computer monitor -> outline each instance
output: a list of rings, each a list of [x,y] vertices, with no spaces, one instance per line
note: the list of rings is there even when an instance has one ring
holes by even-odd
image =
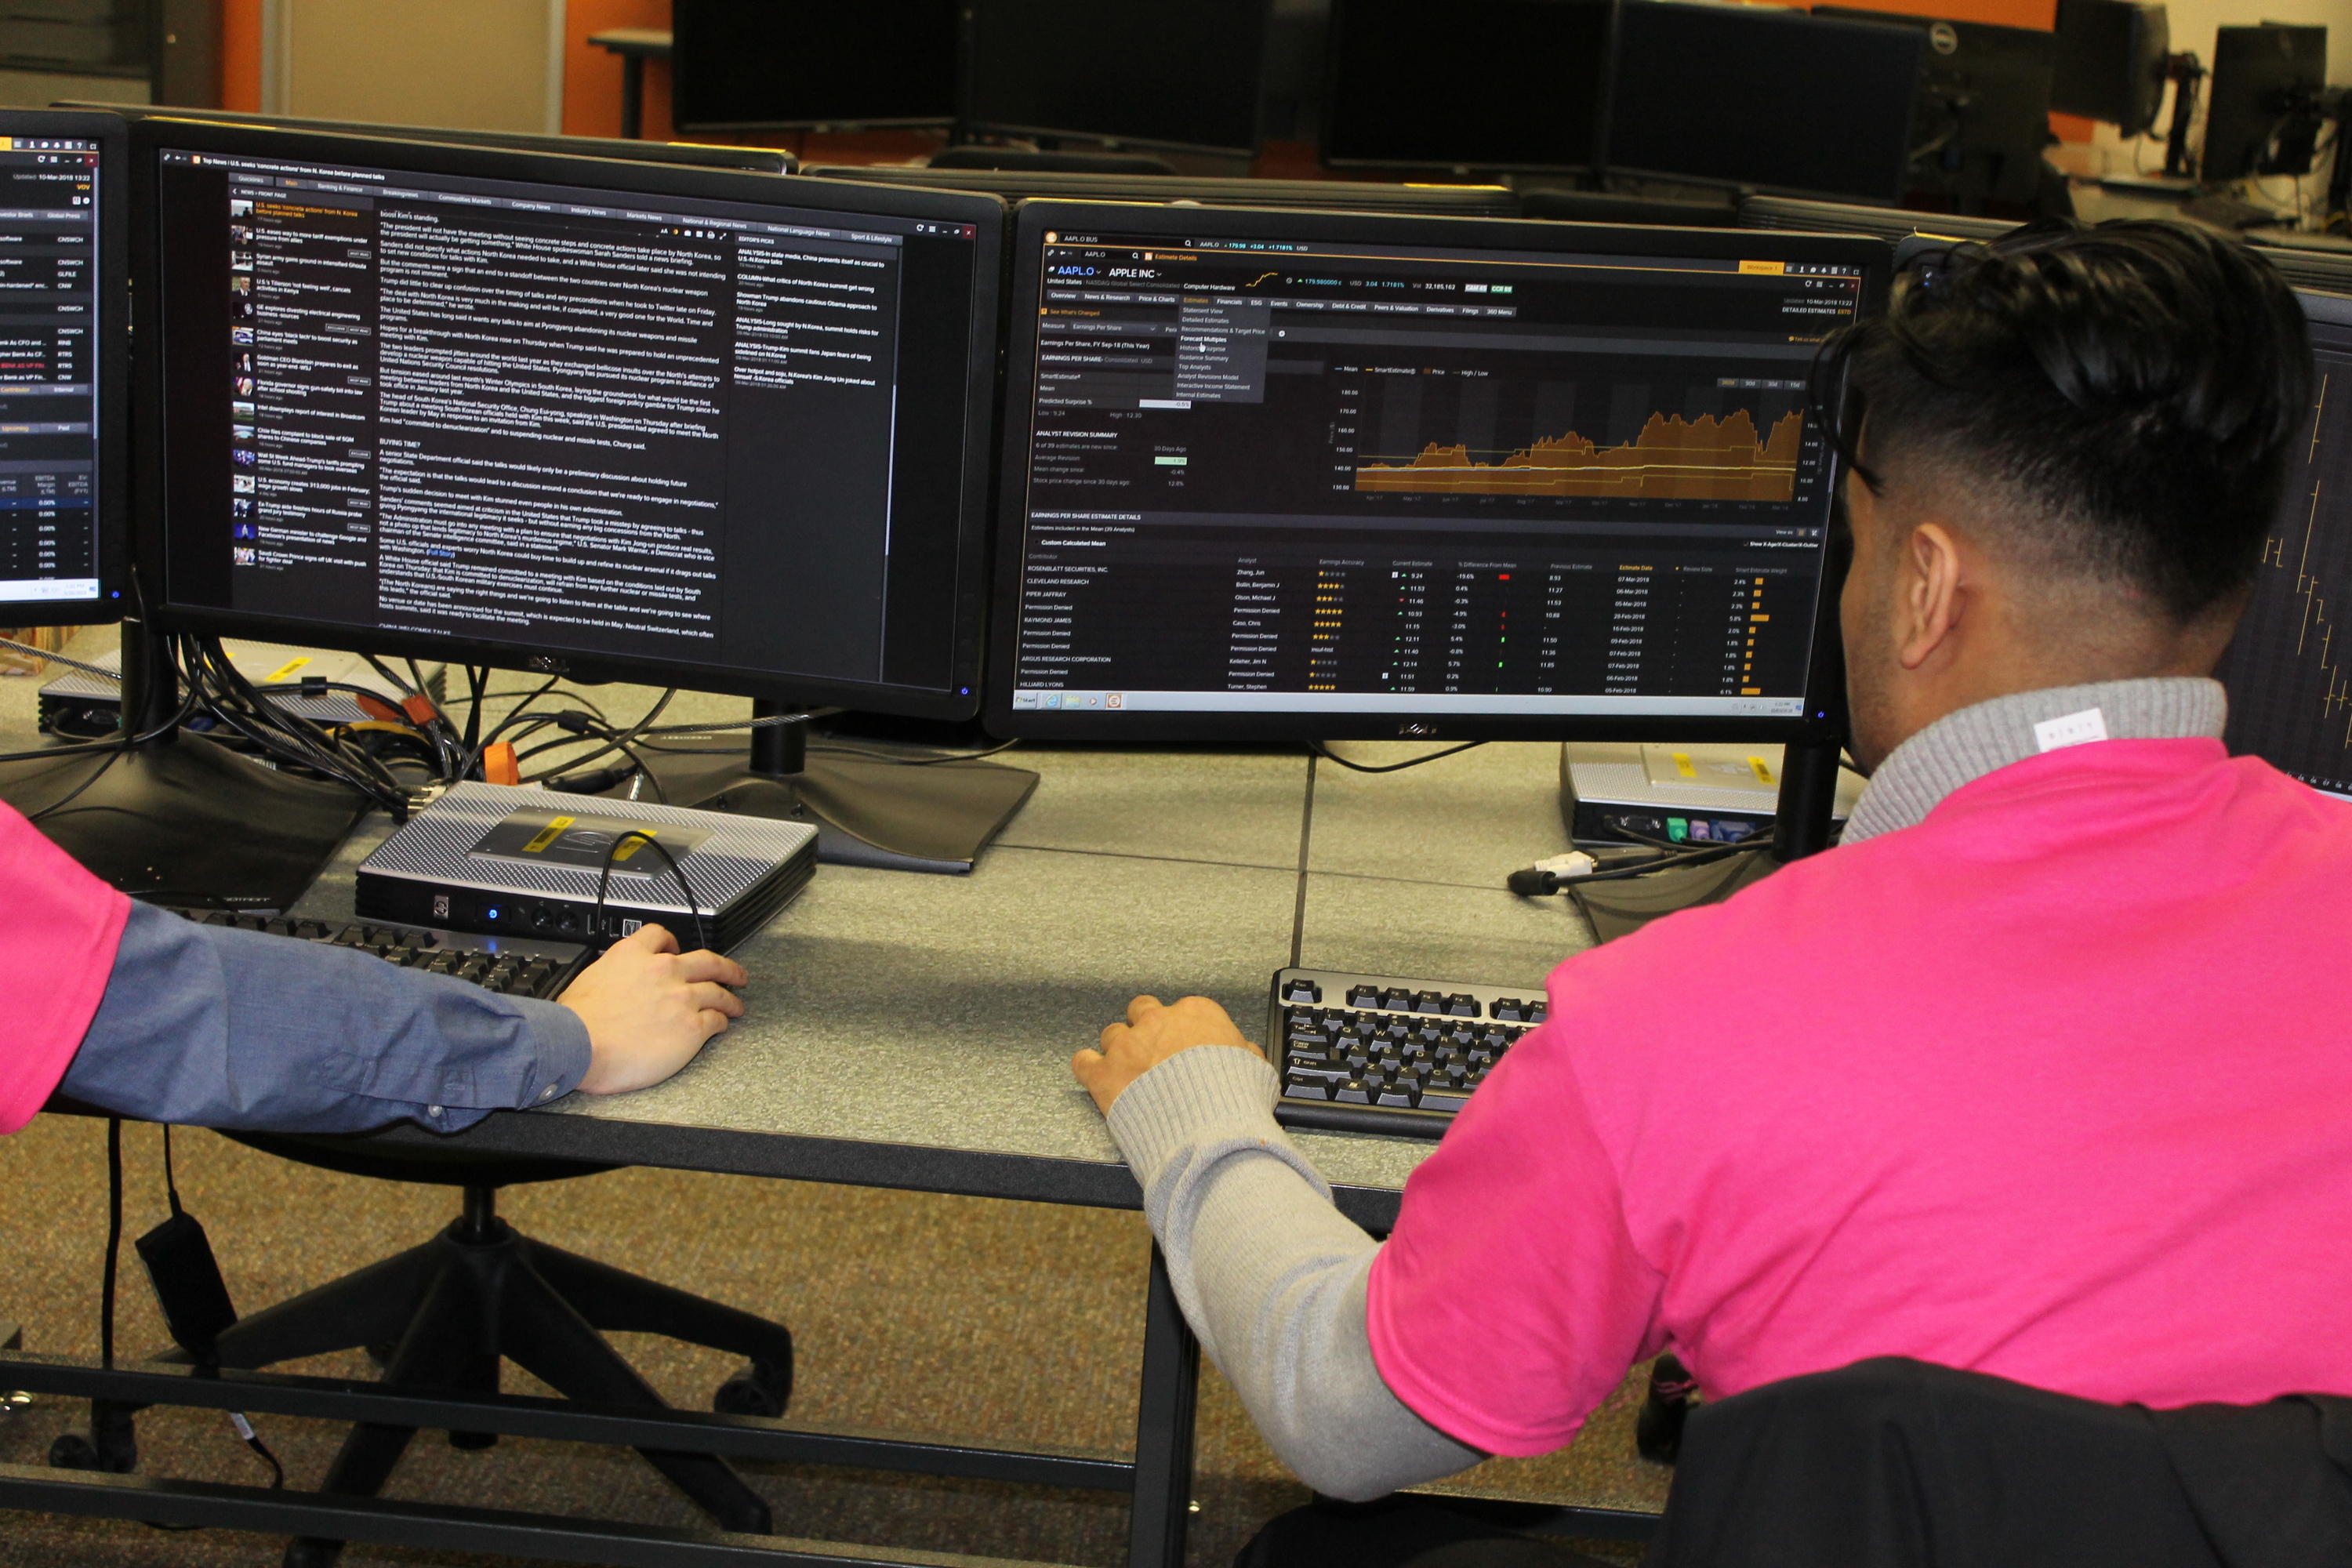
[[[1702,4],[1685,0],[1625,0],[1618,8],[1617,60],[1603,155],[1613,171],[1890,203],[1902,197],[1912,145],[1913,104],[1925,38],[1913,31],[1771,9]]]
[[[946,124],[955,120],[960,22],[958,0],[858,0],[847,5],[819,0],[672,0],[672,121],[681,130],[700,131]]]
[[[2310,172],[2326,69],[2327,29],[2324,26],[2266,23],[2257,26],[2218,27],[2200,174],[2208,183],[2226,182],[2255,174],[2305,174]]]
[[[1320,153],[1328,165],[1580,172],[1594,164],[1609,71],[1612,0],[1464,0],[1436,14],[1419,0],[1332,0]]]
[[[2055,110],[2113,123],[2126,139],[2142,136],[2153,127],[2164,97],[2170,45],[2167,8],[2156,0],[2058,0],[2055,30],[2056,55],[2051,104]]]
[[[1877,239],[1643,227],[1031,203],[1016,219],[990,728],[1009,735],[1113,741],[1459,737],[1822,741],[1842,724],[1829,533],[1839,462],[1808,391],[1819,342],[1875,302],[1890,251]]]
[[[142,353],[141,566],[152,617],[167,628],[671,686],[937,720],[967,719],[977,708],[1003,205],[993,197],[149,120],[133,130],[134,156],[155,221],[135,259]]]
[[[0,110],[0,288],[8,296],[6,352],[0,380],[0,626],[68,626],[116,620],[123,611],[125,534],[129,510],[127,128],[111,114]]]
[[[992,193],[1012,201],[1040,199],[1206,204],[1218,205],[1407,213],[1458,216],[1517,216],[1520,200],[1511,188],[1497,184],[1410,184],[1356,180],[1294,180],[1179,175],[1111,174],[1022,170],[940,169],[897,165],[812,165],[801,171],[803,176]]]
[[[2053,139],[2049,125],[2057,54],[2055,37],[2042,30],[1818,5],[1813,16],[1912,31],[1923,38],[1907,189],[1952,196],[1969,205],[1990,199],[2022,205],[2034,202],[2043,187],[2042,152]]]
[[[272,129],[377,137],[520,151],[774,174],[791,174],[798,165],[792,153],[777,149],[612,138],[541,134],[321,119],[205,109],[60,100],[58,107],[103,109],[131,121],[150,118],[190,119]]]
[[[1076,136],[1118,142],[1250,155],[1258,144],[1261,78],[1267,39],[1269,0],[970,0],[961,117],[974,131],[1026,135]]]
[[[2352,798],[2352,297],[2303,292],[2316,373],[2308,438],[2294,445],[2278,520],[2265,543],[2252,598],[2219,673],[2230,694],[2226,742],[2233,753],[2258,755],[2305,784]]]

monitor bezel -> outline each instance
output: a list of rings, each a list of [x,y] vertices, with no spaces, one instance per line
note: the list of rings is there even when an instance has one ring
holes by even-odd
[[[1341,58],[1339,44],[1349,0],[1331,0],[1330,38],[1326,47],[1323,90],[1318,122],[1318,154],[1322,166],[1338,169],[1457,170],[1516,174],[1582,174],[1599,172],[1605,164],[1605,140],[1612,116],[1620,6],[1619,0],[1562,0],[1563,4],[1582,4],[1605,11],[1604,40],[1597,66],[1598,86],[1587,139],[1592,155],[1581,163],[1569,163],[1372,159],[1331,153],[1333,127],[1339,112]]]
[[[404,124],[144,104],[116,105],[79,100],[59,100],[58,107],[103,108],[130,122],[156,118],[407,142],[444,142],[495,150],[523,151],[732,170],[774,175],[797,173],[797,158],[786,150],[707,143],[415,126]]]
[[[783,178],[750,173],[284,131],[160,117],[142,120],[131,131],[131,164],[140,185],[131,266],[138,331],[150,342],[161,343],[158,156],[164,149],[410,170],[422,174],[580,186],[634,194],[971,224],[975,226],[972,303],[965,364],[966,446],[957,538],[961,567],[955,593],[959,628],[949,687],[940,690],[741,669],[680,659],[539,652],[523,644],[457,635],[423,635],[273,616],[173,601],[169,595],[163,454],[168,432],[160,353],[140,361],[134,396],[142,437],[138,452],[136,556],[151,626],[159,631],[226,636],[394,657],[413,656],[560,675],[584,683],[626,681],[926,719],[969,720],[980,707],[991,569],[988,521],[998,439],[996,391],[1006,206],[985,194]]]
[[[1918,33],[1903,142],[1887,185],[1874,195],[1774,183],[1745,182],[1620,162],[1616,146],[1622,97],[1617,89],[1625,44],[1622,5],[1612,26],[1609,90],[1601,142],[1601,156],[1608,174],[1654,177],[1697,186],[1780,195],[1853,205],[1898,205],[1907,189],[1913,155],[1908,127],[1916,122],[1921,89],[1920,76],[1929,47],[1925,33]],[[1882,25],[1763,6],[1720,6],[1679,0],[1646,0],[1653,5],[1676,5],[1679,10],[1705,14],[1721,13],[1767,25],[1815,26],[1857,28]]]
[[[97,377],[98,440],[93,460],[96,598],[86,601],[0,599],[0,625],[22,628],[111,624],[124,617],[129,603],[132,493],[131,393],[129,172],[132,166],[129,125],[120,115],[98,110],[0,110],[0,136],[87,138],[100,143],[92,361]]]
[[[1883,305],[1893,252],[1885,241],[1868,237],[1496,219],[1400,216],[1216,207],[1171,208],[1117,203],[1029,202],[1015,214],[1007,306],[1002,458],[985,727],[997,737],[1105,743],[1371,740],[1439,740],[1814,742],[1843,737],[1845,726],[1844,685],[1837,609],[1844,563],[1843,531],[1833,508],[1801,715],[1768,717],[1446,714],[1132,710],[1086,712],[1013,708],[1038,309],[1043,281],[1042,236],[1050,229],[1097,227],[1181,238],[1213,219],[1221,233],[1238,238],[1349,240],[1398,245],[1591,253],[1655,254],[1662,244],[1685,245],[1701,257],[1855,265],[1864,268],[1863,314]],[[1833,490],[1843,476],[1844,461],[1832,447],[1826,480]]]

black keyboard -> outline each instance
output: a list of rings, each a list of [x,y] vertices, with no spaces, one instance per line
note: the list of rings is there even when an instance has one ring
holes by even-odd
[[[582,944],[472,934],[436,929],[369,923],[341,923],[216,910],[173,909],[173,912],[200,924],[235,928],[355,949],[406,968],[450,975],[500,994],[552,1000],[592,956]]]
[[[1496,1062],[1547,1014],[1544,990],[1286,967],[1274,977],[1267,1037],[1283,1082],[1276,1117],[1286,1126],[1437,1139]]]

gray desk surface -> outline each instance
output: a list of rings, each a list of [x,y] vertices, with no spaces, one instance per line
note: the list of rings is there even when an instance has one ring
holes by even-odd
[[[668,1084],[611,1100],[575,1096],[544,1111],[495,1116],[465,1138],[485,1149],[1113,1206],[1135,1206],[1139,1194],[1066,1064],[1137,992],[1213,996],[1257,1036],[1272,972],[1298,956],[1307,965],[1533,985],[1590,934],[1560,902],[1522,900],[1502,889],[1507,872],[1565,846],[1556,802],[1556,747],[1497,744],[1399,774],[1360,775],[1318,763],[1294,752],[1019,751],[1009,757],[1044,775],[1035,795],[971,877],[944,878],[825,866],[802,899],[737,954],[753,973],[749,1016]],[[1315,1134],[1299,1139],[1357,1219],[1379,1226],[1394,1215],[1394,1192],[1430,1146],[1419,1141]],[[307,915],[347,912],[350,871],[373,835],[357,839],[302,907]],[[1413,754],[1410,747],[1349,747],[1366,761]]]
[[[1256,1037],[1272,973],[1293,959],[1312,966],[1533,985],[1591,933],[1561,900],[1521,900],[1502,889],[1507,872],[1567,847],[1557,806],[1555,746],[1497,743],[1402,773],[1370,776],[1317,763],[1296,752],[1016,750],[1004,759],[1041,773],[1038,791],[969,878],[932,877],[827,865],[798,901],[738,953],[753,973],[749,1016],[671,1082],[640,1093],[493,1117],[462,1139],[478,1149],[1111,1206],[1136,1206],[1140,1195],[1066,1064],[1138,992],[1215,997]],[[1307,1133],[1298,1139],[1359,1221],[1382,1226],[1394,1214],[1396,1190],[1431,1145],[1420,1141]],[[352,868],[386,828],[373,816],[301,905],[303,914],[349,917]],[[0,731],[28,730],[36,679],[0,679]],[[683,695],[669,718],[739,718],[740,700]],[[1352,743],[1342,753],[1364,762],[1398,761],[1422,747]],[[597,694],[616,713],[633,712],[649,693],[608,687]],[[110,628],[94,628],[73,644],[82,658],[111,644]],[[408,1128],[383,1135],[391,1142],[435,1140]]]

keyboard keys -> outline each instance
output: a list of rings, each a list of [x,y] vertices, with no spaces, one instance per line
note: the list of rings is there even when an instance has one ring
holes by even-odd
[[[467,939],[455,936],[448,941],[461,945],[446,946],[431,932],[417,929],[272,917],[231,911],[183,910],[175,911],[197,924],[259,932],[362,952],[395,965],[450,975],[496,993],[545,999],[561,990],[579,960],[547,955],[494,952],[491,948],[465,945]]]
[[[1292,970],[1276,977],[1269,1019],[1270,1037],[1280,1042],[1281,1119],[1292,1126],[1436,1137],[1490,1071],[1547,1013],[1540,994],[1496,994],[1495,988]]]

